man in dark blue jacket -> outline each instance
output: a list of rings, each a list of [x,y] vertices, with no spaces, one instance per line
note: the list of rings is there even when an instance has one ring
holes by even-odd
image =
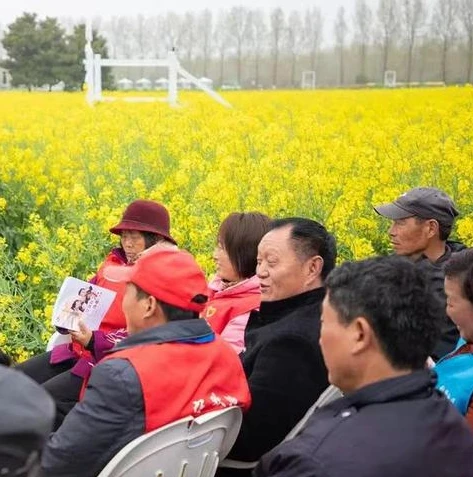
[[[423,273],[412,262],[400,257],[391,256],[344,264],[329,275],[326,281],[327,294],[323,304],[321,336],[320,341],[330,381],[345,393],[344,397],[316,411],[300,434],[292,440],[280,445],[263,457],[255,473],[256,477],[407,477],[473,477],[473,435],[461,416],[443,395],[435,389],[436,376],[424,367],[438,336],[442,313]]]

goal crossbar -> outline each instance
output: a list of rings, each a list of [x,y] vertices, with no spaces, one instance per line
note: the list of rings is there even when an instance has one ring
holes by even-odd
[[[155,59],[157,60],[149,59],[136,60],[120,59],[101,59],[101,66],[109,67],[113,66],[118,67],[168,67],[168,59]]]
[[[223,106],[231,108],[231,104],[215,91],[190,73],[181,66],[174,50],[169,51],[166,59],[115,59],[103,58],[98,54],[94,54],[92,47],[92,28],[90,20],[86,23],[86,33],[85,58],[84,62],[86,74],[85,75],[85,82],[87,85],[87,100],[89,104],[104,100],[102,93],[102,67],[160,67],[168,69],[168,91],[167,102],[172,106],[178,105],[178,77],[181,76],[197,87]],[[141,102],[144,100],[153,100],[153,98],[138,97],[134,98],[129,97],[127,100]]]

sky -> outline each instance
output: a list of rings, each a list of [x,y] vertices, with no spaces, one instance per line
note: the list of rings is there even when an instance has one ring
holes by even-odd
[[[237,5],[241,5],[256,8],[260,8],[268,10],[276,7],[280,7],[287,11],[294,10],[301,10],[315,5],[322,9],[326,24],[332,23],[338,8],[343,5],[351,13],[356,0],[229,0],[225,1],[219,0],[174,0],[168,3],[161,0],[83,0],[76,2],[64,0],[0,0],[0,24],[4,25],[9,23],[25,11],[37,13],[41,16],[68,17],[80,18],[91,17],[98,15],[106,18],[115,15],[133,16],[141,13],[146,16],[160,13],[170,10],[180,13],[187,11],[198,11],[207,8],[215,11]],[[373,5],[376,0],[370,0]]]

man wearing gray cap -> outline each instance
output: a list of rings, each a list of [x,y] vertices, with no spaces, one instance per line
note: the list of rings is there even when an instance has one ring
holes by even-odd
[[[445,303],[443,266],[454,252],[464,249],[464,245],[458,242],[449,241],[448,239],[458,212],[453,201],[445,192],[433,187],[420,187],[409,190],[390,203],[374,207],[375,211],[380,215],[392,220],[392,224],[388,232],[395,254],[405,256],[419,264],[431,277],[437,294]],[[445,324],[441,338],[434,351],[433,358],[437,360],[444,355],[453,350],[459,337],[457,328],[446,315]]]

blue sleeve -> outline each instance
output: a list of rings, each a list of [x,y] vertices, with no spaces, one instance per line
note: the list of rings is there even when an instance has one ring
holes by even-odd
[[[143,400],[140,382],[134,369],[128,361],[120,359],[106,361],[96,366],[93,370],[83,400],[72,409],[57,432],[52,435],[44,450],[42,461],[42,474],[49,477],[95,477],[114,455],[129,442],[144,433],[145,425]]]

